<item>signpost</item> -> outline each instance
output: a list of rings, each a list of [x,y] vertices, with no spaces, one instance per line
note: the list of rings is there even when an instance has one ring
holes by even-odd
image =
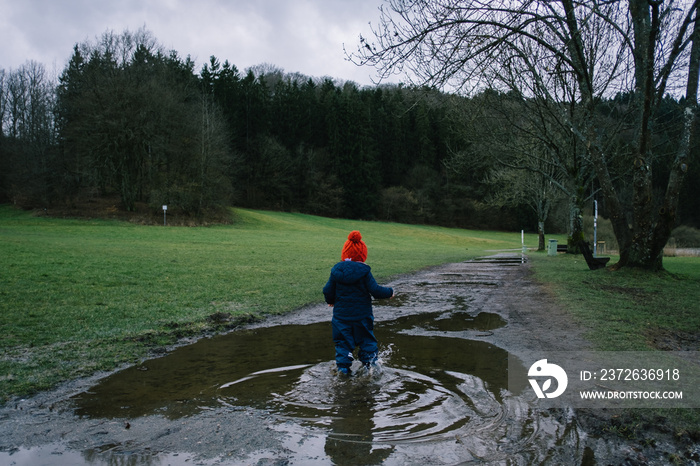
[[[597,251],[598,247],[597,238],[597,227],[598,207],[597,200],[594,200],[594,238],[593,243],[594,241],[594,247],[593,256],[597,258]]]

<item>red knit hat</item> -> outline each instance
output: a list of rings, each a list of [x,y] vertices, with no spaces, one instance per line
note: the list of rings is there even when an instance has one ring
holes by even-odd
[[[341,255],[341,261],[350,260],[357,262],[365,262],[367,255],[367,246],[363,241],[359,231],[355,230],[348,235],[348,239],[345,243]]]

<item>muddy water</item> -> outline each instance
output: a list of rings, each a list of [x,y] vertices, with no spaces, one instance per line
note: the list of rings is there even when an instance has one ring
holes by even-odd
[[[335,372],[332,360],[334,353],[329,322],[306,325],[291,325],[243,331],[202,341],[179,349],[167,356],[115,374],[75,399],[77,415],[95,418],[131,418],[155,414],[164,415],[173,420],[223,405],[256,407],[322,425],[345,408],[343,397],[366,399],[363,409],[371,405],[364,415],[353,416],[350,422],[367,423],[380,416],[385,424],[402,424],[412,438],[423,438],[436,432],[447,433],[454,422],[452,413],[458,404],[463,409],[473,403],[459,386],[467,379],[489,387],[496,397],[507,385],[507,352],[484,342],[437,336],[424,336],[403,333],[435,329],[442,331],[473,329],[491,329],[505,324],[498,315],[482,313],[474,317],[462,312],[449,312],[407,316],[384,324],[376,332],[380,342],[380,365],[369,373],[356,363],[354,378],[340,378]],[[384,427],[380,437],[390,440],[403,440],[403,434],[389,435]],[[399,423],[393,417],[408,419]],[[408,415],[411,411],[415,413],[413,421]]]
[[[508,326],[501,314],[487,310],[483,297],[502,284],[497,268],[518,266],[519,259],[493,260],[493,274],[485,273],[481,263],[478,275],[467,265],[457,265],[451,270],[405,278],[393,285],[401,291],[394,300],[375,303],[376,333],[380,343],[380,365],[369,372],[355,364],[352,378],[340,377],[335,373],[328,308],[310,310],[302,325],[292,323],[237,331],[177,349],[169,355],[117,373],[70,400],[71,407],[83,420],[97,424],[113,422],[138,424],[139,419],[166,418],[170,426],[153,439],[167,436],[178,426],[216,414],[217,427],[201,426],[202,438],[217,436],[228,414],[258,412],[269,413],[267,430],[279,434],[281,444],[236,457],[206,451],[193,458],[190,450],[172,445],[161,451],[149,451],[149,444],[139,448],[114,442],[83,450],[82,461],[70,464],[194,464],[270,464],[413,464],[436,465],[478,462],[513,464],[549,463],[556,464],[587,464],[592,452],[583,447],[585,435],[578,428],[572,412],[552,416],[541,413],[519,387],[507,387],[508,352],[480,339]],[[228,452],[235,450],[236,436],[232,434]],[[181,455],[163,452],[181,451]]]

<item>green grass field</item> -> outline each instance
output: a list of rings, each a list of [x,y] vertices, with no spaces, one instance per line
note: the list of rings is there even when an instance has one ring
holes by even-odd
[[[605,269],[590,271],[582,256],[559,254],[554,258],[542,253],[530,253],[529,257],[534,266],[536,279],[543,283],[553,292],[563,308],[569,311],[585,330],[587,338],[595,344],[598,349],[610,351],[640,351],[658,348],[666,350],[697,350],[700,343],[700,261],[699,257],[664,257],[665,272],[651,273],[626,268],[616,271]],[[617,261],[618,257],[611,257],[611,263]]]
[[[287,311],[322,300],[321,290],[350,230],[359,229],[369,249],[368,260],[378,280],[442,263],[464,260],[484,253],[487,249],[518,248],[521,234],[470,231],[442,228],[330,219],[298,214],[236,210],[234,225],[199,228],[143,226],[118,221],[58,219],[41,217],[0,205],[0,331],[2,335],[0,367],[0,404],[15,395],[24,395],[53,386],[60,381],[115,367],[145,357],[150,351],[175,342],[178,338],[219,330],[245,320]],[[535,244],[534,235],[526,239]]]
[[[368,261],[378,281],[431,266],[490,254],[491,250],[520,248],[520,233],[483,232],[433,227],[332,219],[296,214],[235,209],[233,225],[189,228],[136,225],[119,221],[42,218],[7,206],[0,206],[0,403],[55,386],[59,382],[136,362],[183,337],[224,330],[247,320],[289,311],[301,306],[322,301],[321,290],[350,230],[359,229],[369,249]],[[564,255],[552,257],[532,252],[536,279],[544,283],[585,329],[600,349],[650,349],[648,336],[660,331],[681,331],[697,336],[700,326],[697,307],[700,297],[700,258],[666,259],[665,265],[673,274],[648,275],[632,271],[589,271],[581,258]],[[536,235],[525,235],[526,246],[536,247]]]

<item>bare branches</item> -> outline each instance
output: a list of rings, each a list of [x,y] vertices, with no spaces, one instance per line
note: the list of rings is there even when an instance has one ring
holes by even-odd
[[[579,91],[592,98],[611,97],[621,92],[629,92],[635,89],[635,54],[640,52],[627,2],[594,0],[590,1],[563,0],[559,1],[505,0],[490,1],[428,0],[391,0],[381,7],[379,22],[372,26],[373,38],[361,37],[356,52],[347,56],[353,63],[376,67],[379,82],[394,74],[404,75],[411,84],[433,86],[470,94],[489,88],[503,89],[511,84],[499,81],[499,77],[517,65],[516,57],[530,57],[535,67],[522,63],[528,78],[546,83],[549,75],[558,74],[560,79],[576,79]],[[655,85],[662,98],[666,91],[676,92],[684,87],[690,25],[695,20],[696,1],[675,1],[659,3],[658,38],[651,50],[655,58]]]
[[[675,219],[676,194],[668,196],[663,216],[657,216],[652,209],[652,175],[654,120],[658,108],[667,92],[679,97],[686,93],[689,119],[684,127],[683,142],[688,141],[696,99],[700,53],[691,53],[691,44],[700,40],[700,32],[695,36],[700,0],[558,0],[554,1],[518,0],[390,0],[382,10],[379,25],[373,29],[376,43],[361,37],[360,48],[349,58],[356,63],[376,66],[380,80],[393,73],[405,74],[412,84],[429,85],[470,95],[489,89],[513,92],[535,105],[542,117],[535,127],[544,135],[552,121],[561,121],[568,131],[585,149],[574,154],[580,164],[590,163],[607,198],[607,205],[622,251],[622,262],[653,268],[659,267],[664,238]],[[612,99],[619,95],[629,96],[630,119],[625,122],[634,141],[621,153],[607,152],[606,142],[620,138],[621,124],[613,125],[601,116],[597,106],[604,99]],[[625,205],[618,195],[619,185],[614,178],[614,171],[632,175],[626,184],[634,186],[631,205]],[[675,194],[683,175],[675,165],[669,182]],[[565,136],[550,146],[561,152],[566,151]],[[688,145],[682,142],[677,159],[684,159]],[[631,226],[625,209],[631,206],[634,213]],[[662,228],[652,228],[660,222],[666,225]],[[632,165],[620,168],[631,159]]]

